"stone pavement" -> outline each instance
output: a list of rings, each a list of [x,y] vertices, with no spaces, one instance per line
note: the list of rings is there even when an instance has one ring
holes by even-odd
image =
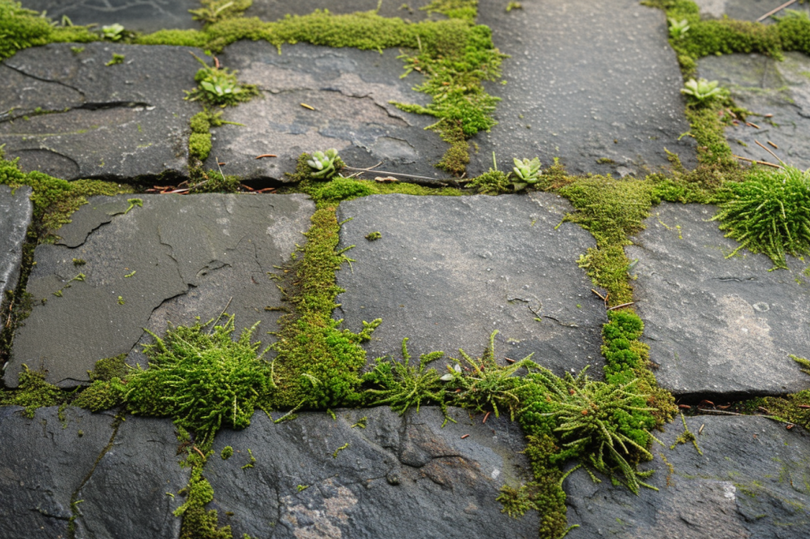
[[[64,389],[84,388],[97,361],[124,353],[128,364],[148,367],[140,347],[173,326],[235,313],[238,330],[261,322],[253,340],[275,343],[283,295],[276,281],[306,238],[316,203],[305,194],[137,194],[91,197],[58,232],[56,242],[38,244],[30,261],[22,255],[27,232],[34,222],[29,188],[0,187],[0,290],[5,314],[22,273],[33,309],[12,335],[1,391],[16,389],[25,368],[44,371],[46,381]],[[383,323],[363,345],[369,359],[399,356],[404,337],[413,356],[437,350],[479,356],[495,330],[498,364],[529,356],[558,375],[583,370],[602,380],[602,327],[607,321],[606,305],[578,261],[597,242],[586,229],[562,219],[574,208],[557,194],[534,192],[488,197],[377,195],[341,202],[339,246],[352,260],[336,273],[341,292],[332,317],[354,332],[378,317]],[[541,515],[509,518],[495,499],[501,487],[532,480],[525,439],[517,423],[452,408],[447,426],[437,406],[399,415],[384,407],[299,413],[297,419],[276,424],[261,410],[244,431],[220,430],[205,470],[221,526],[231,525],[234,537],[464,537],[536,537]],[[684,109],[681,72],[667,40],[666,15],[632,0],[523,0],[522,8],[507,10],[508,1],[481,1],[477,23],[490,26],[496,47],[511,56],[502,63],[505,83],[486,83],[489,92],[502,99],[494,113],[499,125],[472,138],[469,178],[490,170],[495,154],[502,170],[510,170],[512,158],[539,157],[546,169],[556,157],[570,174],[605,174],[632,178],[670,169],[667,151],[676,153],[687,170],[698,164]],[[720,402],[810,390],[810,380],[788,356],[810,357],[810,264],[788,256],[789,269],[774,271],[768,257],[747,252],[725,259],[737,246],[710,220],[717,207],[666,203],[657,205],[627,248],[636,305],[659,385],[685,403]],[[0,63],[0,148],[26,172],[39,171],[65,180],[94,179],[144,186],[176,184],[190,179],[189,120],[204,107],[183,97],[194,85],[201,48],[97,42],[27,48]],[[222,110],[226,124],[212,128],[212,151],[204,166],[282,189],[301,153],[335,147],[349,166],[417,176],[419,184],[454,184],[458,180],[434,166],[448,147],[429,127],[436,118],[402,111],[391,102],[429,104],[431,97],[411,90],[425,79],[416,71],[404,77],[400,50],[337,49],[300,43],[277,48],[264,41],[241,40],[226,47],[217,59],[260,89],[258,99]],[[97,538],[180,537],[181,518],[174,516],[192,473],[179,465],[177,432],[171,421],[46,406],[27,419],[19,407],[0,407],[0,537]],[[810,533],[810,440],[806,431],[758,417],[699,416],[686,419],[703,454],[689,443],[669,449],[684,430],[680,418],[666,427],[647,467],[658,470],[639,497],[578,470],[565,481],[571,537],[809,537]],[[757,54],[707,57],[697,66],[701,76],[728,86],[737,103],[760,115],[759,130],[740,123],[725,131],[734,154],[763,159],[753,140],[772,140],[786,160],[803,169],[810,166],[810,60],[803,53],[788,53],[782,63]],[[119,22],[135,32],[202,28],[187,12],[200,3],[160,1],[60,2],[29,0],[22,5],[80,24]],[[374,10],[373,0],[255,0],[244,15],[269,21],[326,8],[337,14]],[[754,19],[783,2],[759,0],[698,1],[704,16]],[[379,15],[420,21],[446,18],[420,9],[431,3],[382,0]],[[106,66],[115,53],[124,55],[124,63]],[[235,450],[228,460],[218,457],[226,446]]]

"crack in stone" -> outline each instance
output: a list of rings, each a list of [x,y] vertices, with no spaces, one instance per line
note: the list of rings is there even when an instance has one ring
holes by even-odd
[[[55,84],[65,87],[78,93],[81,95],[83,100],[86,100],[86,95],[81,89],[77,88],[58,80],[53,80],[44,78],[28,73],[23,69],[10,64],[6,61],[3,65],[17,72],[23,76],[27,77],[43,82]]]

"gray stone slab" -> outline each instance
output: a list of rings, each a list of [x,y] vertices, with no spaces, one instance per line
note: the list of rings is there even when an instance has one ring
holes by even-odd
[[[354,330],[362,329],[362,321],[384,320],[366,346],[370,359],[389,355],[400,359],[402,338],[408,337],[411,356],[438,350],[456,358],[460,347],[473,356],[480,356],[494,330],[499,330],[496,350],[498,358],[520,359],[534,352],[533,359],[560,374],[602,364],[601,349],[601,325],[606,321],[604,305],[590,290],[592,285],[582,269],[577,268],[577,258],[595,243],[588,232],[571,223],[559,224],[570,206],[557,195],[535,193],[530,196],[417,197],[402,195],[372,196],[340,204],[337,220],[353,219],[341,226],[340,247],[356,246],[348,254],[355,262],[338,272],[338,285],[347,291],[338,296],[335,318],[345,318],[345,325]],[[382,238],[368,242],[364,236],[379,230]],[[591,376],[601,377],[601,369],[592,367]]]
[[[172,514],[185,500],[178,492],[187,486],[190,476],[190,468],[181,468],[177,454],[178,441],[171,420],[129,417],[120,425],[111,446],[98,461],[92,474],[75,494],[83,502],[77,506],[75,539],[92,539],[106,537],[133,539],[145,537],[167,539],[179,537],[181,519]]]
[[[58,231],[64,238],[59,245],[40,245],[35,252],[36,265],[28,283],[28,291],[34,296],[36,305],[15,337],[4,383],[15,388],[22,365],[48,369],[47,381],[67,388],[88,381],[87,371],[100,359],[128,352],[130,363],[145,363],[138,344],[151,341],[143,327],[162,335],[168,324],[191,325],[197,315],[204,322],[217,316],[227,307],[228,314],[235,314],[237,331],[260,321],[261,325],[254,337],[267,345],[272,340],[267,331],[276,331],[279,313],[264,311],[265,306],[280,305],[280,292],[267,275],[286,260],[304,238],[301,233],[306,231],[315,205],[304,195],[207,195],[195,196],[161,195],[142,196],[143,205],[125,213],[131,196],[94,197],[73,216],[73,222]],[[87,264],[76,267],[73,258],[84,260]],[[84,281],[70,280],[83,273]]]
[[[245,533],[253,537],[296,538],[335,537],[370,538],[388,537],[425,538],[447,538],[536,537],[539,524],[536,513],[515,520],[500,512],[501,506],[495,499],[501,486],[528,480],[527,458],[520,452],[526,447],[520,427],[504,418],[490,418],[486,425],[459,409],[450,409],[450,415],[459,422],[440,427],[444,418],[437,408],[424,407],[419,415],[412,411],[402,418],[387,408],[336,411],[336,421],[326,414],[302,413],[294,420],[275,425],[262,412],[255,415],[250,426],[242,431],[220,431],[214,443],[216,454],[209,462],[205,472],[214,489],[214,501],[209,507],[218,509],[220,525],[231,524],[235,538]],[[223,461],[218,455],[226,445],[236,450],[230,459]],[[253,468],[239,469],[249,462],[248,448],[256,460]],[[366,428],[353,427],[362,417],[366,417]]]
[[[772,118],[752,117],[751,121],[757,125],[759,129],[741,122],[726,129],[726,135],[733,152],[738,155],[758,160],[775,161],[771,155],[756,144],[756,139],[765,145],[768,140],[779,146],[774,151],[786,162],[803,170],[810,167],[810,64],[810,58],[802,53],[787,52],[782,63],[758,54],[739,54],[709,57],[699,60],[698,69],[700,76],[709,80],[718,80],[723,87],[729,88],[734,99],[741,106],[760,116],[772,114]]]
[[[6,300],[6,291],[13,292],[17,285],[22,259],[22,251],[28,227],[31,223],[32,215],[32,205],[29,198],[32,191],[30,187],[23,187],[12,190],[9,186],[0,185],[0,304]]]
[[[188,52],[202,56],[201,50],[184,47],[120,45],[108,43],[88,43],[78,55],[71,51],[72,44],[54,44],[24,50],[0,64],[0,74],[4,82],[4,90],[0,96],[0,145],[4,144],[7,158],[20,157],[20,167],[26,171],[37,170],[65,179],[98,178],[121,180],[165,174],[183,176],[187,174],[189,118],[201,109],[199,104],[183,100],[185,91],[194,88],[194,76],[200,65]],[[114,53],[125,55],[124,64],[106,66]]]
[[[327,9],[334,14],[348,14],[358,12],[376,11],[381,17],[397,17],[414,22],[429,19],[447,18],[438,14],[430,14],[420,9],[430,4],[432,0],[417,0],[405,3],[399,0],[349,0],[254,0],[251,7],[245,12],[245,17],[258,17],[263,20],[275,21],[283,18],[287,15],[305,15],[311,13],[317,9]]]
[[[47,16],[57,21],[66,15],[74,25],[98,24],[100,26],[116,24],[122,24],[127,30],[148,33],[163,29],[185,29],[200,28],[200,24],[193,21],[188,9],[200,9],[200,3],[196,0],[29,0],[22,0],[23,7],[40,12],[47,11]]]
[[[402,112],[388,101],[427,104],[430,98],[410,89],[420,83],[418,74],[400,80],[403,69],[398,50],[364,51],[353,49],[337,49],[300,44],[284,47],[280,56],[275,47],[264,42],[241,42],[228,47],[220,57],[224,64],[240,71],[239,78],[247,83],[258,84],[264,97],[225,110],[223,118],[243,125],[224,125],[213,130],[213,149],[206,165],[215,169],[215,158],[226,163],[223,171],[249,179],[268,179],[287,181],[285,174],[293,172],[300,153],[336,148],[348,166],[369,167],[381,162],[380,170],[415,174],[438,179],[448,176],[434,167],[448,146],[437,135],[423,129],[435,122],[435,118]],[[259,154],[277,154],[278,158],[255,159]],[[308,110],[301,102],[316,109]]]
[[[10,539],[23,537],[49,539],[68,536],[67,531],[72,512],[71,505],[75,494],[93,471],[95,463],[113,436],[113,414],[93,414],[84,410],[69,408],[65,410],[65,421],[60,421],[57,407],[38,409],[33,419],[24,418],[21,414],[23,407],[0,407],[0,537]]]
[[[658,470],[649,480],[660,492],[642,488],[638,497],[622,487],[613,487],[608,480],[596,486],[583,470],[576,471],[566,481],[569,524],[582,524],[568,535],[573,539],[610,537],[615,538],[743,539],[754,538],[802,539],[810,536],[810,436],[799,428],[788,431],[781,425],[763,418],[702,416],[686,419],[690,429],[695,434],[705,425],[698,441],[703,457],[690,444],[669,448],[684,429],[679,419],[667,427],[661,438],[665,445],[652,448],[656,459],[644,467]]]
[[[732,19],[754,21],[775,9],[785,4],[785,0],[693,0],[700,8],[701,17],[709,19],[720,19],[726,16]],[[810,11],[810,6],[806,2],[802,3],[797,2],[785,9]],[[777,16],[784,16],[786,10],[782,9],[773,15]],[[774,20],[769,17],[763,21],[766,25]]]
[[[669,167],[664,148],[679,155],[684,165],[690,168],[696,165],[694,143],[687,137],[677,140],[689,127],[684,115],[684,101],[680,91],[682,79],[675,55],[667,41],[666,18],[663,11],[639,5],[637,0],[539,0],[522,3],[523,9],[506,12],[503,2],[481,2],[478,22],[492,27],[495,46],[512,57],[504,61],[503,72],[508,85],[490,84],[490,93],[503,99],[494,116],[500,123],[489,133],[480,133],[473,139],[480,147],[469,165],[470,177],[491,168],[493,150],[501,163],[511,163],[512,158],[538,158],[547,166],[557,156],[570,173],[612,173],[621,176]]]
[[[677,395],[721,395],[728,398],[795,392],[810,388],[810,381],[789,358],[789,354],[810,358],[810,279],[806,274],[808,263],[789,257],[789,270],[768,271],[774,266],[765,255],[752,255],[747,249],[726,260],[739,244],[723,236],[716,223],[708,221],[716,211],[714,206],[664,204],[657,207],[646,221],[646,229],[632,240],[636,244],[625,249],[630,260],[637,259],[635,289],[637,311],[645,323],[644,340],[649,343],[651,360],[661,366],[655,371],[659,384]]]

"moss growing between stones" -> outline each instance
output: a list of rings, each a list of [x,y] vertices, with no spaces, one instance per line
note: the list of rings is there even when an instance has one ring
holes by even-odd
[[[64,405],[70,397],[68,393],[45,381],[45,376],[43,372],[29,370],[27,366],[23,365],[24,369],[19,373],[19,387],[15,390],[6,390],[0,391],[0,405],[7,405],[24,406],[23,415],[28,418],[33,418],[36,410],[41,407]]]
[[[183,517],[180,535],[180,539],[232,539],[233,535],[230,526],[218,527],[218,515],[216,510],[206,511],[205,506],[213,500],[213,489],[208,481],[203,475],[203,469],[207,459],[206,455],[212,454],[205,445],[203,451],[192,445],[195,450],[188,449],[187,458],[182,464],[191,468],[191,475],[188,486],[179,492],[186,497],[185,503],[175,510],[174,515]]]
[[[90,31],[87,27],[73,26],[53,26],[49,20],[34,11],[22,8],[19,2],[7,0],[0,0],[0,60],[13,56],[17,51],[34,46],[40,46],[52,42],[89,42],[99,40],[98,36]]]
[[[477,16],[478,0],[433,0],[430,4],[420,9],[432,13],[441,13],[451,18],[467,19],[474,20]]]

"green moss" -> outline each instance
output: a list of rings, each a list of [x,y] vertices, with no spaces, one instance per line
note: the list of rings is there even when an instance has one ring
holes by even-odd
[[[98,40],[97,36],[90,32],[88,28],[75,26],[61,27],[52,26],[49,20],[34,11],[22,8],[19,3],[7,0],[0,0],[0,60],[13,56],[17,51],[34,46],[40,46],[52,42],[88,42]]]
[[[111,60],[106,63],[105,66],[109,67],[110,66],[121,64],[125,61],[125,56],[121,54],[113,53]]]
[[[87,372],[91,381],[101,380],[99,381],[109,381],[115,378],[125,378],[129,369],[126,363],[127,354],[123,353],[112,357],[101,359],[96,362],[94,370]]]
[[[512,182],[509,178],[507,173],[497,170],[490,169],[488,172],[484,173],[479,176],[474,178],[468,183],[466,187],[474,189],[481,194],[495,195],[513,191]]]
[[[218,515],[216,510],[206,511],[205,506],[213,500],[213,489],[208,481],[203,475],[203,469],[207,459],[193,451],[186,458],[185,465],[191,467],[191,475],[188,486],[179,493],[186,496],[186,502],[175,511],[174,515],[183,517],[180,535],[180,539],[232,539],[233,535],[230,526],[218,527]]]
[[[25,407],[23,415],[29,418],[33,418],[36,410],[41,407],[45,407],[62,405],[68,402],[69,395],[70,394],[45,381],[45,376],[43,372],[29,370],[27,366],[23,364],[23,369],[19,374],[19,385],[17,390],[5,390],[0,393],[0,405],[8,406],[12,405]]]
[[[380,232],[378,231],[373,231],[366,235],[365,238],[369,241],[375,241],[381,238],[382,236]]]
[[[192,101],[200,100],[211,106],[233,106],[250,100],[261,93],[255,85],[240,83],[237,78],[237,71],[233,71],[228,68],[209,66],[201,59],[195,55],[194,57],[204,66],[195,74],[195,82],[199,83],[197,89],[187,92],[186,99]]]
[[[233,454],[234,452],[233,447],[229,446],[225,446],[222,450],[220,455],[222,460],[226,460],[230,458]]]
[[[501,512],[507,514],[511,517],[516,518],[523,516],[529,510],[538,510],[539,508],[535,500],[537,495],[532,488],[533,485],[522,485],[518,488],[506,485],[501,488],[500,493],[496,500],[500,502],[503,506]]]
[[[477,16],[478,0],[433,0],[430,4],[420,9],[427,11],[429,13],[441,13],[451,18],[465,19],[474,20]]]

